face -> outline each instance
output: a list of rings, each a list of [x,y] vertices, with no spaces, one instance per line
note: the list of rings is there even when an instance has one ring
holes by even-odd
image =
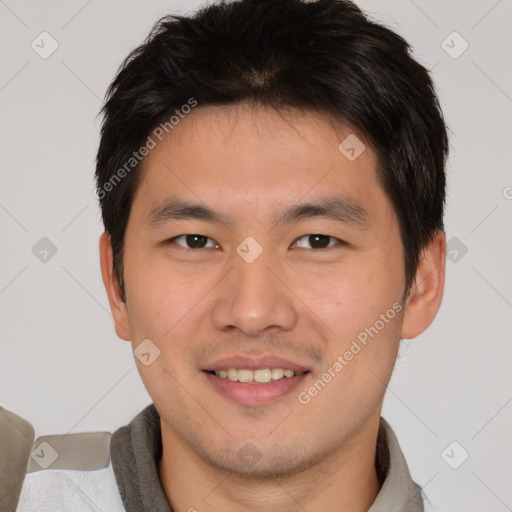
[[[146,158],[141,181],[134,198],[125,236],[124,269],[127,303],[122,305],[116,291],[109,293],[119,335],[137,347],[145,339],[146,365],[136,359],[141,377],[162,419],[162,435],[186,446],[205,462],[227,471],[255,476],[292,474],[339,453],[379,418],[384,391],[395,361],[403,319],[404,258],[397,217],[377,178],[375,154],[369,146],[356,158],[337,148],[352,131],[336,129],[319,115],[300,112],[282,113],[240,105],[223,108],[195,108]],[[104,250],[103,267],[110,265]]]

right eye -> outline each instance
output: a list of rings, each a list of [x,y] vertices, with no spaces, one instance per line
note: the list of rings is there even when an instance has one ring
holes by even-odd
[[[214,248],[218,247],[215,241],[205,236],[198,234],[189,234],[178,236],[170,239],[165,243],[175,243],[180,246],[189,249],[194,249],[192,250],[207,248]],[[214,245],[207,246],[210,241]]]

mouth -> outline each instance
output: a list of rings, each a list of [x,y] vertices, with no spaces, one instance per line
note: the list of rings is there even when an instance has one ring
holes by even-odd
[[[216,362],[202,372],[213,389],[224,397],[241,405],[265,405],[283,398],[288,395],[311,373],[309,369],[281,359],[269,358],[250,359],[246,358],[233,358]]]
[[[263,384],[287,378],[291,378],[308,372],[306,371],[297,373],[293,370],[280,368],[263,368],[254,370],[241,368],[240,369],[232,368],[213,371],[209,371],[207,372],[222,379],[227,379],[233,382],[237,382],[253,384]]]

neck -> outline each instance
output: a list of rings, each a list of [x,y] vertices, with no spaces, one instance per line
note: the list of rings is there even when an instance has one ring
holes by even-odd
[[[317,464],[299,473],[275,478],[259,479],[222,471],[205,462],[161,420],[163,452],[159,465],[160,479],[169,502],[175,511],[195,511],[206,512],[219,510],[243,512],[256,509],[271,512],[295,511],[299,509],[326,512],[342,510],[349,512],[367,512],[379,492],[380,486],[375,467],[376,442],[379,424],[379,417],[368,423],[350,439]]]

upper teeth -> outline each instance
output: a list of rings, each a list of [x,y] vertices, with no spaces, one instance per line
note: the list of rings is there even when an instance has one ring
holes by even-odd
[[[278,368],[272,368],[274,369],[267,368],[255,370],[229,368],[231,369],[215,371],[216,375],[222,378],[245,383],[255,382],[262,383],[266,383],[274,380],[278,380],[284,377],[292,377],[296,374],[293,370]]]

